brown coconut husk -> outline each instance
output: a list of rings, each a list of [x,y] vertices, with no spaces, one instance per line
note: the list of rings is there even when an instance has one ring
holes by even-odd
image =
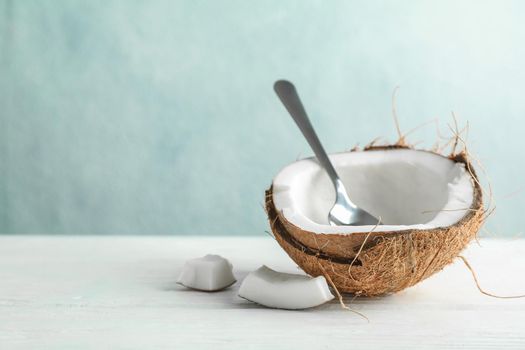
[[[267,190],[265,205],[272,231],[276,240],[292,259],[308,274],[314,276],[324,275],[330,279],[339,291],[358,295],[373,296],[396,292],[412,286],[439,271],[452,262],[476,235],[486,217],[482,199],[482,188],[465,151],[448,157],[453,161],[463,163],[472,176],[474,191],[473,203],[464,217],[453,226],[422,230],[408,230],[385,232],[356,233],[349,235],[321,234],[305,231],[289,222],[274,206],[272,188]],[[382,146],[367,145],[365,152],[378,150],[408,148],[403,137],[397,144]]]

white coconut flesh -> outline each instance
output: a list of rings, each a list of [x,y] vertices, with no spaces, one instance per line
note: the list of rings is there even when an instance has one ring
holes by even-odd
[[[349,234],[357,232],[368,232],[397,231],[409,229],[425,230],[454,225],[466,215],[473,202],[474,190],[473,178],[462,163],[455,162],[443,156],[427,151],[404,149],[388,149],[359,152],[349,152],[329,155],[353,202],[376,217],[381,217],[383,224],[374,229],[374,225],[360,226],[331,226],[328,222],[328,214],[334,203],[335,193],[333,186],[326,173],[313,157],[292,163],[283,169],[274,179],[272,192],[275,208],[287,221],[305,231],[316,233],[326,233]]]
[[[209,254],[203,257],[187,260],[178,278],[177,283],[192,289],[206,291],[219,291],[232,285],[236,280],[232,272],[233,266],[228,260],[218,255]]]
[[[326,280],[323,276],[313,277],[303,275],[284,273],[275,271],[263,265],[258,269],[248,274],[241,284],[238,295],[243,298],[267,307],[285,309],[302,309],[314,307],[322,304],[334,298],[329,289]]]

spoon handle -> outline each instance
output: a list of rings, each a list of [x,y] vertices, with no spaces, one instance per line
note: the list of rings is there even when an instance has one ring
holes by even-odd
[[[294,86],[291,82],[284,80],[280,80],[274,83],[274,90],[305,137],[319,162],[326,171],[334,184],[337,188],[339,178],[329,158],[317,136],[314,129],[311,124],[309,119]]]

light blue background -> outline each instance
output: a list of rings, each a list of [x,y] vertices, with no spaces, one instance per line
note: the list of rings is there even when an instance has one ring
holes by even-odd
[[[393,141],[397,138],[391,116],[391,93],[399,84],[398,105],[401,127],[406,130],[439,116],[443,134],[453,109],[462,123],[470,121],[470,144],[490,175],[498,208],[488,227],[497,235],[516,235],[521,231],[525,193],[509,194],[523,187],[524,166],[523,137],[525,130],[525,1],[114,1],[0,1],[0,233],[135,234],[218,234],[261,235],[268,228],[262,205],[264,192],[279,169],[299,156],[311,155],[308,146],[274,95],[271,83],[283,76],[295,82],[328,151],[340,151],[380,136]],[[411,139],[430,147],[437,138],[432,124],[411,135]]]

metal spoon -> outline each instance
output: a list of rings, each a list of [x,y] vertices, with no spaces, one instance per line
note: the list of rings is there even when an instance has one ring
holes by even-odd
[[[317,136],[311,124],[294,86],[292,83],[284,80],[280,80],[274,83],[274,89],[281,101],[284,105],[305,137],[315,154],[321,166],[325,169],[335,188],[336,192],[336,200],[328,215],[328,220],[331,225],[376,225],[381,221],[364,210],[356,206],[349,198],[342,182],[336,172]]]

